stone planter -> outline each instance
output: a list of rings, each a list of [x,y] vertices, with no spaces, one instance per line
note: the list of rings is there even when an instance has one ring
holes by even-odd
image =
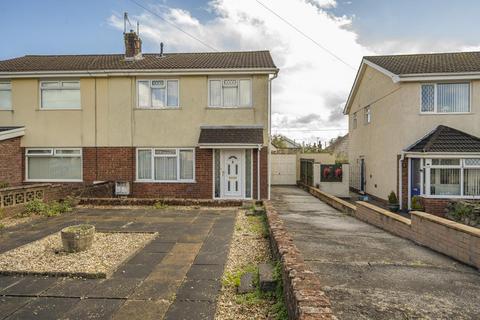
[[[76,225],[67,227],[61,230],[61,235],[63,247],[65,251],[70,253],[77,252],[85,251],[92,247],[93,242],[95,233],[95,227],[92,225],[85,224]]]

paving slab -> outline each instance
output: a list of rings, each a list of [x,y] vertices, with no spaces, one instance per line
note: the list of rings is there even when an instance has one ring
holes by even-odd
[[[14,295],[19,296],[35,296],[39,295],[50,287],[53,286],[58,279],[50,277],[23,277],[22,280],[9,287],[8,287],[0,292],[1,295],[10,296]]]
[[[87,294],[88,298],[128,298],[136,289],[142,282],[142,280],[137,278],[112,278],[103,280],[102,280]]]
[[[0,319],[5,319],[16,311],[22,308],[35,298],[15,297],[4,297],[0,296]]]
[[[187,279],[182,285],[179,289],[177,293],[176,299],[181,300],[207,301],[214,302],[220,290],[221,285],[218,281],[214,280],[199,280]]]
[[[197,280],[217,280],[217,281],[221,279],[223,275],[224,267],[223,265],[201,265],[193,264],[187,274],[187,278]]]
[[[333,310],[338,319],[477,319],[480,302],[476,297],[480,296],[480,274],[477,270],[402,238],[393,235],[334,209],[301,189],[294,187],[273,187],[272,192],[272,202],[308,265],[319,276],[324,290],[331,301]]]
[[[24,307],[5,319],[12,320],[32,320],[55,319],[61,319],[65,314],[69,310],[78,302],[78,300],[69,298],[57,298],[42,297],[34,299]]]
[[[162,300],[155,301],[145,300],[127,300],[114,314],[112,318],[114,320],[155,320],[162,319],[167,311],[170,304],[168,301]]]
[[[215,311],[215,303],[208,301],[175,301],[175,303],[171,305],[165,317],[165,320],[207,320],[214,319]]]
[[[80,301],[64,315],[65,319],[73,320],[94,319],[109,319],[120,307],[126,300],[120,299],[85,299]]]
[[[41,296],[62,297],[77,297],[75,298],[85,297],[90,292],[99,284],[99,280],[95,279],[80,279],[64,278],[60,278],[55,284],[45,291],[41,293]]]

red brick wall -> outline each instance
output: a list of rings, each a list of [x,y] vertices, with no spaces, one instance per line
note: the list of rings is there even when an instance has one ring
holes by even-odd
[[[96,148],[92,147],[83,148],[83,171],[84,181],[88,183],[95,181],[113,181],[118,180],[129,181],[133,181],[135,176],[135,148],[129,147],[100,147]]]
[[[268,147],[263,147],[260,152],[260,187],[261,199],[268,199]],[[252,154],[253,160],[253,193],[252,195],[254,199],[258,199],[257,186],[258,186],[257,181],[257,156],[258,150],[254,149]]]
[[[450,199],[442,199],[426,198],[422,197],[422,203],[425,212],[441,217],[445,217],[445,209],[450,201],[452,200]]]
[[[22,184],[23,175],[22,164],[23,155],[21,146],[20,145],[20,141],[21,137],[14,138],[0,141],[0,183],[7,182],[10,186],[14,186]]]
[[[402,178],[401,176],[402,182],[402,209],[408,209],[408,196],[409,192],[408,187],[408,160],[406,157],[402,162],[401,164],[402,168]],[[397,186],[398,184],[398,163],[397,165]],[[398,186],[397,188],[397,197],[399,197]],[[398,159],[400,159],[400,156],[398,156]]]

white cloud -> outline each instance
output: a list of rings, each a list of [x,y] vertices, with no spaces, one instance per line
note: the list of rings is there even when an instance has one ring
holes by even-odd
[[[344,64],[301,35],[254,0],[214,0],[209,3],[209,9],[216,18],[203,22],[195,18],[187,11],[162,5],[151,7],[156,13],[219,50],[251,50],[266,49],[270,50],[275,62],[280,69],[279,77],[273,81],[273,94],[272,103],[274,116],[272,118],[274,132],[284,133],[298,140],[327,140],[346,131],[308,131],[338,128],[346,128],[346,121],[338,112],[343,106],[355,76],[356,70]],[[262,0],[265,5],[287,20],[323,46],[332,51],[351,66],[358,66],[362,56],[372,53],[357,43],[357,34],[347,28],[351,22],[348,18],[335,16],[323,9],[337,5],[334,0],[286,0],[282,1]],[[144,42],[144,47],[156,51],[160,42],[165,42],[166,51],[209,51],[209,49],[150,13],[146,12],[131,19],[140,21],[140,32]],[[124,30],[121,16],[113,15],[109,19],[109,23],[120,30]]]

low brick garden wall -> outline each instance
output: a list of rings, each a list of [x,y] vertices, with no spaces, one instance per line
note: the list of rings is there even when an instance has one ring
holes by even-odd
[[[240,200],[224,200],[202,199],[192,199],[170,198],[131,198],[127,197],[123,198],[117,198],[87,197],[85,198],[81,198],[79,204],[83,205],[102,206],[152,206],[157,203],[161,203],[165,205],[178,206],[194,206],[217,207],[241,207],[244,201]]]
[[[344,201],[330,195],[326,196],[325,193],[315,188],[302,185],[301,187],[308,190],[311,194],[324,201],[331,206],[351,215],[359,219],[396,235],[413,241],[419,244],[441,253],[449,256],[457,260],[480,269],[480,229],[452,221],[429,213],[414,211],[411,212],[411,219],[406,218],[366,202],[361,201],[357,201],[355,209],[349,206],[345,208]]]
[[[0,189],[0,205],[3,215],[10,216],[23,212],[26,204],[36,199],[46,202],[57,201],[65,198],[68,196],[82,197],[86,196],[105,197],[112,197],[114,185],[113,182],[106,182],[92,185],[72,184],[31,184],[15,187],[11,187]]]
[[[311,271],[305,263],[302,256],[293,242],[277,212],[269,200],[264,202],[269,228],[271,247],[274,255],[282,263],[282,272],[283,286],[285,301],[290,319],[310,320],[317,319],[336,319],[332,311],[329,299],[322,290],[319,278]]]

